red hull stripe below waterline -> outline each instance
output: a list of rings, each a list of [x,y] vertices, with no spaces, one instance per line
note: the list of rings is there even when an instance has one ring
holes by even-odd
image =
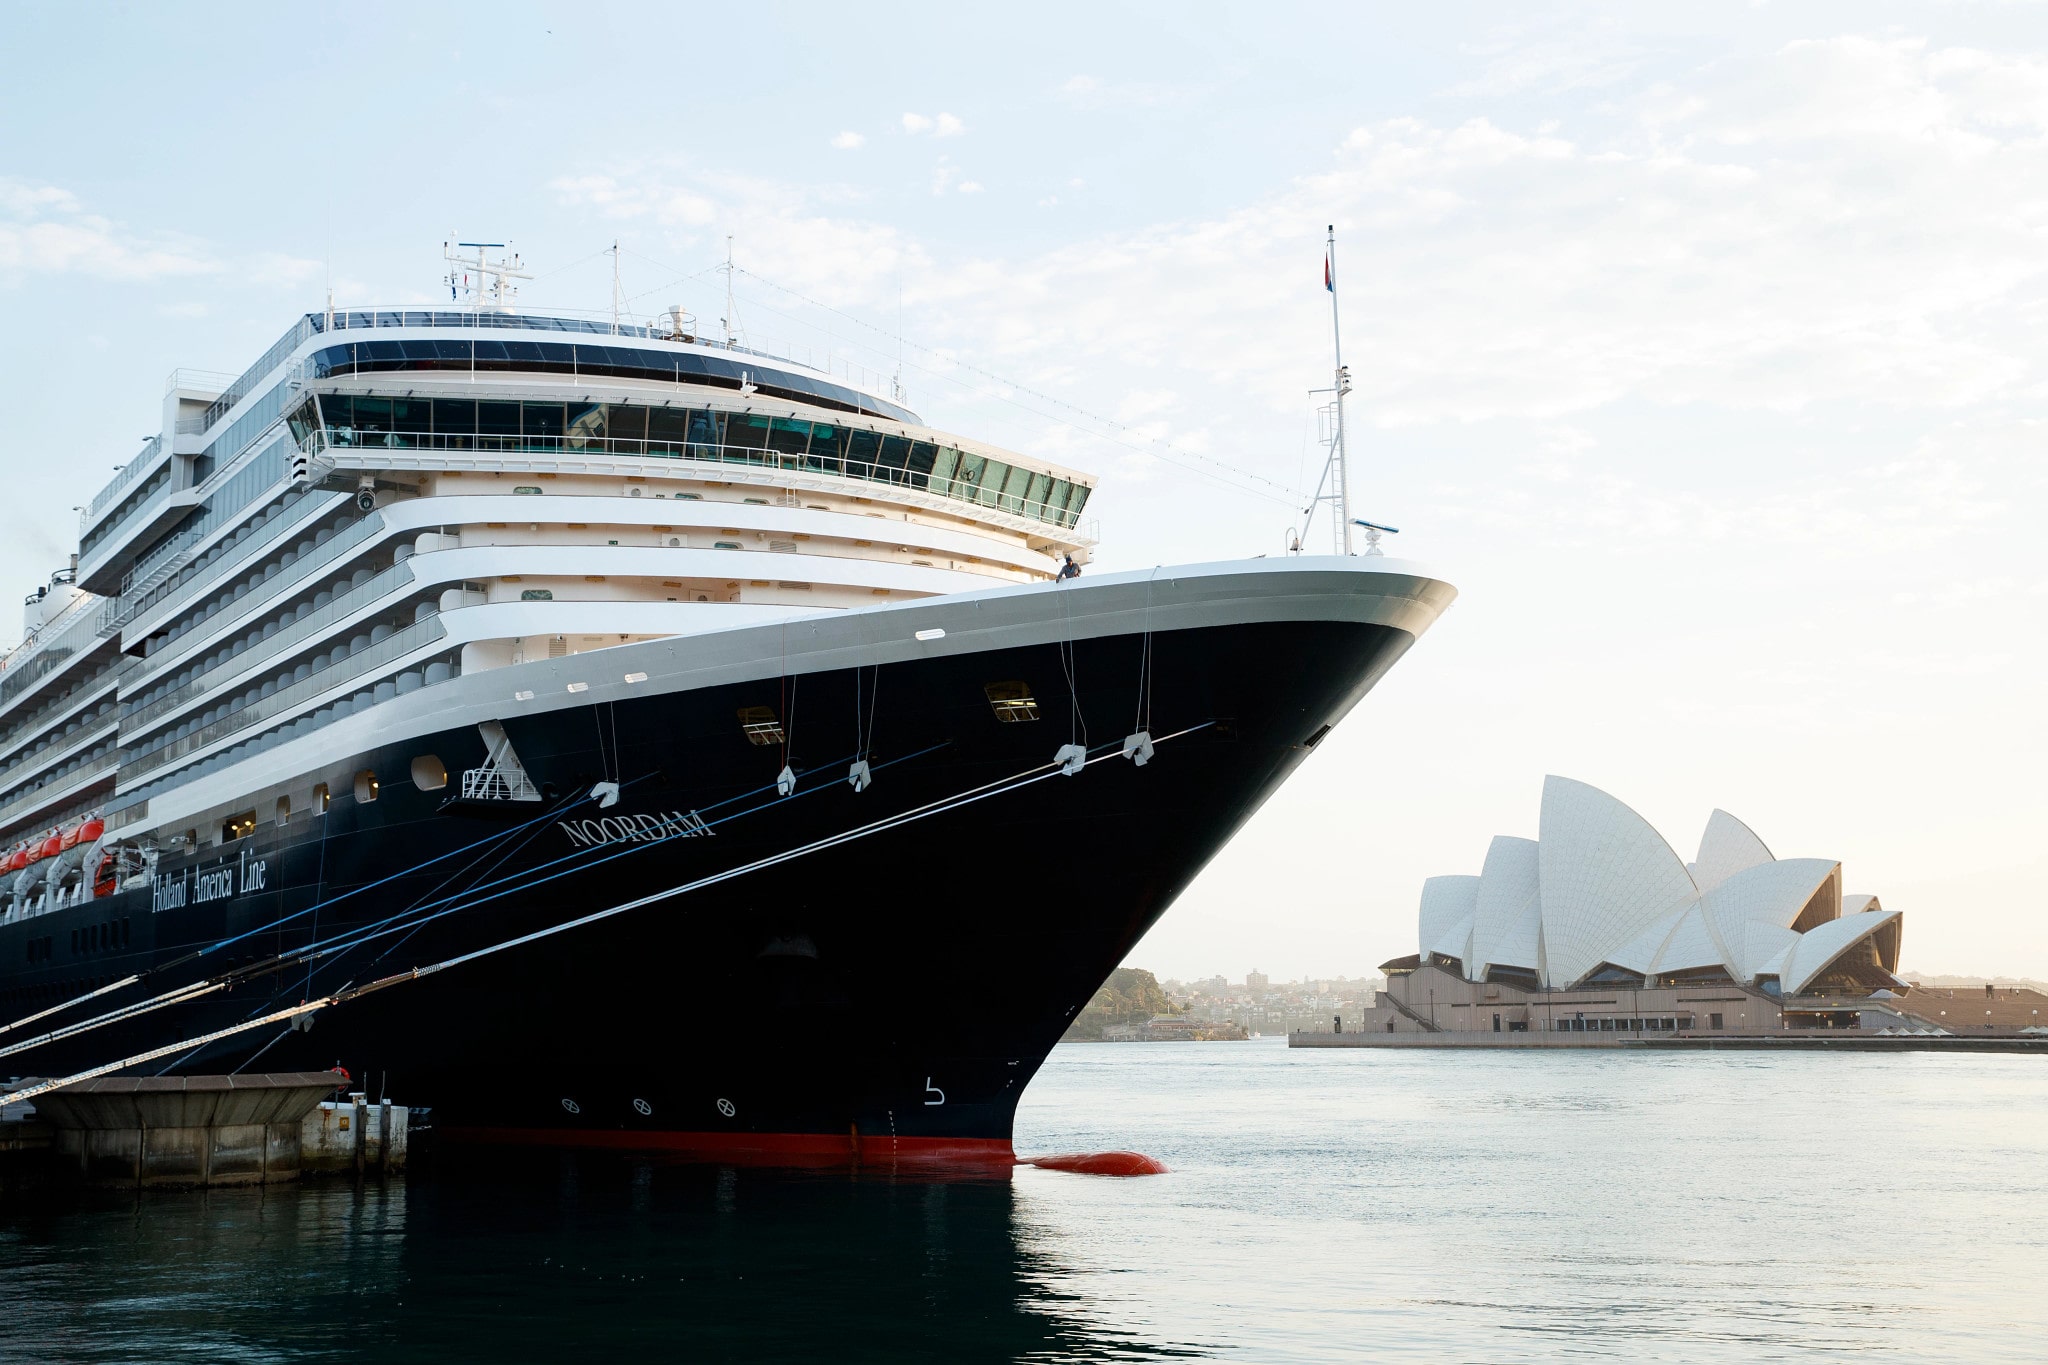
[[[447,1142],[496,1145],[574,1147],[627,1151],[668,1152],[715,1160],[764,1163],[931,1162],[1010,1166],[1017,1161],[1010,1139],[891,1137],[885,1134],[743,1133],[472,1127],[437,1127],[437,1137]]]

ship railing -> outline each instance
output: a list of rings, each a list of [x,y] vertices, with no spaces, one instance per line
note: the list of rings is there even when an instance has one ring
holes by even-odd
[[[74,770],[0,805],[0,829],[7,828],[34,811],[45,809],[74,797],[79,790],[89,785],[120,762],[119,749],[109,749],[106,753],[87,761]]]
[[[530,802],[542,800],[542,794],[525,772],[509,773],[496,765],[465,770],[461,777],[461,795],[463,800],[484,801],[519,801]]]
[[[138,751],[130,751],[123,761],[124,777],[139,777],[248,728],[301,707],[320,694],[375,671],[407,655],[442,640],[447,630],[438,615],[426,618],[356,652],[263,699],[238,708],[187,735]]]
[[[98,597],[86,594],[74,599],[62,613],[37,631],[0,662],[0,715],[40,682],[63,669],[68,664],[91,651],[84,643],[88,634],[104,639],[106,621],[119,612],[120,599]]]
[[[0,791],[11,784],[43,769],[54,767],[88,749],[91,742],[119,723],[118,707],[84,722],[77,730],[56,736],[54,743],[39,752],[32,753],[24,746],[9,765],[0,771]]]
[[[637,438],[501,436],[371,431],[349,428],[313,428],[299,444],[309,458],[344,450],[475,457],[449,467],[514,472],[523,465],[538,472],[575,472],[578,463],[588,472],[641,475],[650,471],[637,464],[610,470],[590,467],[589,461],[615,459],[674,461],[704,467],[708,478],[731,478],[735,466],[774,473],[777,484],[834,492],[848,491],[834,479],[890,486],[897,498],[958,516],[966,508],[1015,520],[1015,529],[1042,536],[1048,528],[1080,533],[1059,538],[1073,544],[1093,544],[1095,523],[1064,507],[964,485],[961,493],[934,491],[909,470],[848,460],[819,461],[766,447],[706,442],[672,442]]]
[[[123,727],[137,737],[154,722],[248,676],[269,660],[311,641],[338,622],[377,601],[412,584],[415,577],[407,562],[396,563],[322,607],[283,627],[257,645],[221,660],[210,672],[194,678],[183,687],[123,717]]]
[[[313,499],[310,490],[298,490],[285,497],[275,518],[232,554],[225,553],[211,562],[179,562],[155,586],[124,592],[124,600],[131,603],[119,624],[124,625],[183,593],[196,594],[237,571],[245,571],[253,559],[267,552],[272,546],[329,510],[334,499]]]
[[[149,467],[162,450],[161,436],[151,436],[145,442],[140,453],[118,471],[113,478],[96,494],[87,507],[84,519],[88,521],[112,501]]]
[[[203,631],[193,625],[161,648],[151,663],[166,666],[203,640],[216,640],[235,625],[286,592],[293,591],[376,536],[384,527],[381,515],[373,512],[344,529],[315,550],[265,581],[261,585],[205,620]],[[238,556],[222,556],[223,576],[231,569],[247,572],[254,554],[250,551]]]

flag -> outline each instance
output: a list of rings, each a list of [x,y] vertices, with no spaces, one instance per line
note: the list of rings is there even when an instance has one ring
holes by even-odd
[[[1326,253],[1325,266],[1325,286],[1327,291],[1334,292],[1334,283],[1330,260]]]

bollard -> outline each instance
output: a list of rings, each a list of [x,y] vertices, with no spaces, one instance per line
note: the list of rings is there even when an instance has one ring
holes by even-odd
[[[388,1177],[392,1140],[392,1106],[386,1097],[380,1101],[379,1124],[379,1148],[378,1173],[381,1181]]]
[[[366,1098],[361,1092],[350,1095],[353,1102],[353,1119],[352,1124],[354,1131],[353,1158],[353,1171],[355,1180],[360,1183],[364,1177],[366,1154],[366,1129],[367,1109]]]

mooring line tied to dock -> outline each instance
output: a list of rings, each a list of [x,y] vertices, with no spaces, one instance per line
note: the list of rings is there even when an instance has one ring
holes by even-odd
[[[373,980],[239,1022],[225,1028],[1,1095],[0,1106],[31,1099],[41,1094],[183,1052],[193,1052],[239,1034],[299,1018],[398,985],[423,979],[441,972],[813,854],[896,829],[1074,771],[1074,764],[1056,760],[787,850],[443,960]],[[151,1009],[179,1004],[226,987],[229,978],[195,984],[1,1051],[0,1055],[121,1021]],[[1104,745],[1080,765],[1085,767],[1120,755],[1121,742]],[[1209,721],[1151,740],[1157,746],[1209,727]],[[456,907],[437,914],[455,913]]]

